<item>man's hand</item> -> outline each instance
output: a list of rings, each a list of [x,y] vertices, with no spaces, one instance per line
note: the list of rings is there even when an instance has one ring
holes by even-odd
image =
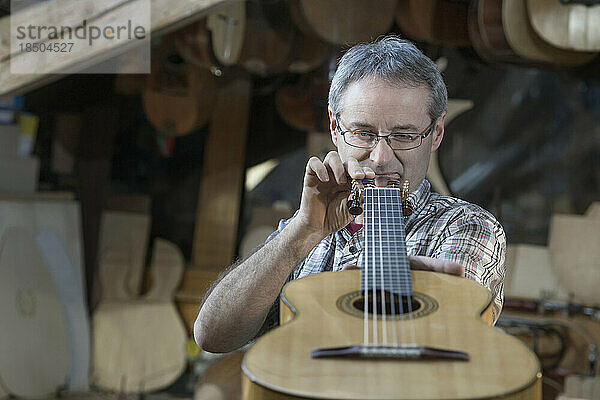
[[[375,174],[373,170],[367,167],[361,167],[356,159],[350,157],[347,163],[343,163],[338,153],[334,151],[327,154],[323,161],[316,157],[311,157],[306,166],[301,203],[299,211],[295,218],[302,222],[313,231],[317,232],[323,237],[344,227],[355,217],[348,212],[347,199],[351,189],[350,180],[355,179],[374,178]]]
[[[447,260],[443,260],[425,256],[408,256],[410,268],[414,270],[420,270],[438,272],[459,276],[464,276],[464,268],[461,264]],[[344,270],[348,270],[359,269],[358,265],[352,264],[348,264],[341,269]]]
[[[439,259],[425,256],[408,256],[410,268],[414,270],[420,270],[438,272],[459,276],[464,276],[464,266],[458,263],[452,261]]]

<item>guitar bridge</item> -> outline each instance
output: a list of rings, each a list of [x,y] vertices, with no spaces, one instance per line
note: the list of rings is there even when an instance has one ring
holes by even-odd
[[[402,360],[445,360],[468,361],[469,357],[468,353],[457,351],[436,348],[423,346],[377,346],[355,345],[343,347],[318,349],[311,352],[311,358],[335,358],[352,359],[373,360],[380,359],[387,360],[391,359]]]

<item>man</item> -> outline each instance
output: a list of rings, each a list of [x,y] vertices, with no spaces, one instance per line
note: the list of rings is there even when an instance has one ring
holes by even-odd
[[[348,211],[347,204],[351,179],[373,178],[377,186],[385,186],[390,179],[409,181],[411,190],[409,201],[414,211],[405,221],[406,238],[411,268],[463,275],[484,285],[492,291],[495,320],[501,311],[503,300],[505,237],[502,228],[492,215],[479,207],[460,200],[432,193],[425,177],[431,153],[439,147],[443,137],[447,102],[446,86],[434,63],[410,43],[392,35],[371,43],[358,45],[347,51],[340,61],[330,88],[328,108],[331,138],[337,149],[321,160],[313,156],[306,165],[300,208],[290,220],[283,221],[264,246],[239,265],[235,266],[212,288],[199,312],[195,325],[195,339],[201,347],[212,352],[231,351],[245,344],[259,333],[276,325],[279,293],[286,281],[322,271],[354,268],[361,264],[362,242],[361,216],[355,219]]]

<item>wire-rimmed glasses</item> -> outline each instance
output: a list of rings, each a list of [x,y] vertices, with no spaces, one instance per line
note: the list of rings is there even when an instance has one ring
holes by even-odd
[[[339,115],[336,115],[337,123],[337,129],[344,139],[347,144],[354,147],[364,149],[370,149],[375,148],[380,139],[385,139],[392,150],[410,150],[419,147],[425,138],[430,134],[433,129],[435,124],[435,120],[430,123],[422,132],[414,133],[393,133],[386,135],[380,135],[369,131],[357,130],[342,130],[339,122],[340,120]]]

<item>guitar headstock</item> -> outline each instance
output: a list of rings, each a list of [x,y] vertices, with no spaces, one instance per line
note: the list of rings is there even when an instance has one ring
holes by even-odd
[[[363,180],[352,179],[352,188],[347,202],[349,213],[356,216],[363,213],[364,193],[364,188],[376,187],[374,179],[361,179]],[[409,193],[409,181],[405,180],[402,184],[400,180],[390,179],[387,183],[386,188],[389,188],[402,190],[401,196],[403,216],[407,216],[411,215],[413,211],[411,206],[407,201]]]

